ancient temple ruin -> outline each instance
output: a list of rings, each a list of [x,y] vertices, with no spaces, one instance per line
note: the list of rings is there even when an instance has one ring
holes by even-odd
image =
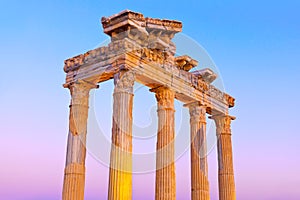
[[[109,185],[108,200],[127,200],[132,199],[132,123],[133,89],[134,82],[138,82],[148,87],[155,95],[157,102],[158,125],[156,151],[156,171],[155,200],[176,200],[176,180],[174,156],[174,138],[175,132],[174,111],[174,100],[182,101],[190,112],[190,131],[191,139],[190,143],[191,159],[191,200],[210,200],[209,193],[208,169],[207,157],[199,157],[199,147],[206,144],[206,114],[215,121],[217,134],[219,195],[219,200],[232,200],[236,199],[233,167],[231,133],[231,121],[235,118],[229,115],[229,108],[234,107],[234,98],[215,87],[211,84],[217,77],[210,69],[197,70],[190,72],[190,70],[198,65],[197,61],[187,55],[181,56],[176,56],[176,47],[172,40],[175,34],[182,31],[182,22],[170,20],[163,20],[145,17],[141,14],[127,10],[110,17],[103,17],[101,21],[105,33],[111,37],[111,42],[107,45],[66,60],[64,70],[67,74],[64,87],[69,89],[71,93],[71,98],[69,122],[69,130],[63,190],[63,200],[84,200],[85,168],[87,125],[89,98],[90,89],[98,88],[98,84],[114,78],[112,140],[110,158]]]

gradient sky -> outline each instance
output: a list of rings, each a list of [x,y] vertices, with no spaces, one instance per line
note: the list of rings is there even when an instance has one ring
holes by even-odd
[[[255,0],[249,1],[225,0],[211,1],[194,0],[176,1],[160,1],[154,0],[132,1],[60,0],[29,1],[3,0],[0,5],[0,55],[1,60],[0,99],[0,198],[4,200],[41,200],[60,199],[62,186],[68,128],[68,107],[70,98],[69,91],[61,86],[64,81],[63,60],[96,47],[108,37],[103,32],[99,21],[102,16],[109,16],[126,9],[140,12],[149,17],[175,19],[183,22],[183,33],[192,38],[204,47],[216,64],[220,72],[227,92],[236,98],[236,106],[230,113],[238,118],[232,123],[235,176],[238,200],[300,200],[300,132],[298,126],[300,122],[300,87],[300,26],[299,1],[261,1]],[[86,200],[107,199],[108,168],[94,159],[92,155],[87,154]],[[176,162],[177,178],[177,199],[190,199],[190,177],[189,151]],[[102,110],[111,106],[112,82],[102,84],[95,97],[96,114],[99,122],[111,121],[111,114]],[[134,199],[153,199],[154,191],[154,173],[133,176],[133,191]],[[134,115],[137,123],[149,123],[149,116],[143,118],[141,101],[150,108],[156,103],[152,93],[142,92],[137,94]],[[217,171],[216,152],[214,148],[209,155],[209,174],[212,200],[217,200]],[[110,126],[108,122],[103,128],[110,138]],[[186,120],[187,114],[181,115]],[[156,140],[152,141],[154,149]]]

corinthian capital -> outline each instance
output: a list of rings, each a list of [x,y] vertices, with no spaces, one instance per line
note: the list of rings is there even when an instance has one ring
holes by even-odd
[[[120,92],[125,92],[133,94],[133,87],[135,80],[135,73],[132,71],[122,71],[114,75],[115,93]]]
[[[70,89],[71,97],[72,95],[71,105],[83,105],[88,106],[88,99],[90,90],[94,88],[98,88],[98,85],[97,85],[93,83],[82,80],[79,80],[75,82],[67,85],[64,85],[64,87],[66,87]]]
[[[155,96],[157,100],[158,104],[158,110],[163,109],[174,109],[174,104],[175,92],[166,87],[162,86],[160,87],[149,90],[152,92],[155,92]]]
[[[184,105],[184,106],[189,108],[190,118],[191,123],[195,123],[199,122],[206,123],[206,106],[201,105],[201,103],[199,102],[192,102],[194,103],[189,103]]]
[[[216,125],[217,131],[217,135],[224,134],[231,134],[231,121],[235,119],[235,117],[229,115],[221,114],[219,115],[214,115],[210,117],[209,118],[214,120]]]

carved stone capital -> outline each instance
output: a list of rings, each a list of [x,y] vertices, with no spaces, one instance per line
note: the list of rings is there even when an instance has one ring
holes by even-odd
[[[193,102],[191,103],[185,104],[184,106],[189,108],[190,118],[190,123],[196,123],[200,122],[202,123],[206,123],[206,106],[203,105],[199,102]]]
[[[92,88],[98,88],[98,85],[97,85],[93,83],[82,80],[79,80],[75,82],[64,86],[65,87],[70,89],[71,97],[70,111],[69,120],[69,129],[73,136],[78,135],[82,135],[86,134],[86,122],[88,114],[89,97],[89,93]]]
[[[155,96],[157,100],[158,104],[158,110],[168,110],[166,109],[174,110],[174,106],[175,92],[171,90],[167,87],[162,86],[160,87],[151,89],[150,91],[153,92],[155,92]]]
[[[224,135],[228,134],[231,135],[231,121],[235,119],[235,117],[229,115],[221,114],[219,115],[214,115],[209,117],[209,118],[214,120],[216,125],[217,131],[217,135]]]
[[[123,70],[118,73],[114,75],[114,84],[115,86],[114,93],[123,92],[124,92],[128,93],[133,94],[133,87],[135,80],[135,73],[132,71],[127,71]]]
[[[69,88],[71,95],[72,99],[71,100],[71,105],[77,105],[88,106],[88,99],[90,90],[94,88],[98,88],[99,86],[93,83],[82,80],[79,80],[75,82],[67,85],[64,85],[65,88]]]

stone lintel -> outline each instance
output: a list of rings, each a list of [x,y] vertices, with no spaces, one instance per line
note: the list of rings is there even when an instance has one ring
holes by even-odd
[[[73,82],[80,79],[85,79],[90,81],[96,77],[99,83],[113,78],[113,75],[119,71],[119,66],[133,68],[141,62],[143,63],[144,69],[141,70],[148,70],[144,67],[151,69],[155,68],[165,74],[163,71],[168,71],[171,77],[177,77],[188,82],[187,84],[199,90],[200,88],[205,94],[205,92],[214,96],[218,99],[227,103],[230,108],[235,106],[235,99],[229,95],[220,91],[212,85],[208,84],[208,79],[214,76],[211,70],[200,70],[193,72],[188,72],[181,70],[174,66],[168,67],[164,67],[164,58],[162,52],[140,47],[141,46],[134,46],[131,40],[127,39],[121,41],[116,41],[106,47],[97,48],[79,56],[69,59],[65,61],[65,71],[67,72],[66,83]],[[125,59],[130,65],[124,65]],[[152,74],[154,71],[148,71]],[[151,78],[151,77],[152,76],[145,76]],[[123,64],[119,63],[123,61]],[[139,58],[143,57],[143,59]]]
[[[131,68],[134,68],[140,74],[139,77],[146,77],[146,79],[151,79],[153,84],[157,86],[163,85],[169,87],[177,92],[176,97],[181,96],[180,94],[187,96],[197,96],[199,91],[199,95],[203,98],[195,98],[179,99],[185,103],[189,103],[195,101],[201,100],[207,98],[206,95],[212,98],[207,104],[208,105],[214,104],[217,102],[228,104],[227,99],[225,99],[231,97],[227,94],[222,92],[212,85],[210,85],[199,79],[194,75],[192,73],[181,70],[174,66],[170,67],[165,67],[157,63],[150,60],[144,59],[139,59],[139,56],[132,53],[128,53],[126,59]],[[143,80],[139,80],[144,84],[148,87],[147,83],[143,83]],[[220,112],[225,114],[228,112]]]
[[[234,98],[225,93],[222,92],[213,86],[206,83],[191,73],[181,70],[174,66],[172,67],[164,67],[162,62],[153,60],[153,58],[157,59],[160,57],[154,56],[150,61],[147,57],[141,58],[142,53],[140,50],[121,54],[118,56],[97,62],[91,62],[92,64],[87,63],[73,71],[68,71],[66,83],[71,83],[77,80],[82,79],[92,82],[102,82],[113,78],[115,73],[118,73],[122,69],[135,70],[137,75],[137,81],[151,88],[162,85],[172,88],[176,93],[176,98],[184,103],[199,101],[208,107],[208,113],[214,111],[227,114],[228,112],[228,108],[234,106]]]
[[[114,41],[105,46],[90,50],[85,53],[76,56],[65,60],[64,63],[64,70],[67,74],[70,71],[75,71],[88,65],[91,65],[95,63],[99,63],[99,62],[108,60],[111,58],[116,59],[116,57],[125,53],[142,49],[142,46],[138,44],[132,39],[128,38],[124,38],[124,39],[116,41]]]

